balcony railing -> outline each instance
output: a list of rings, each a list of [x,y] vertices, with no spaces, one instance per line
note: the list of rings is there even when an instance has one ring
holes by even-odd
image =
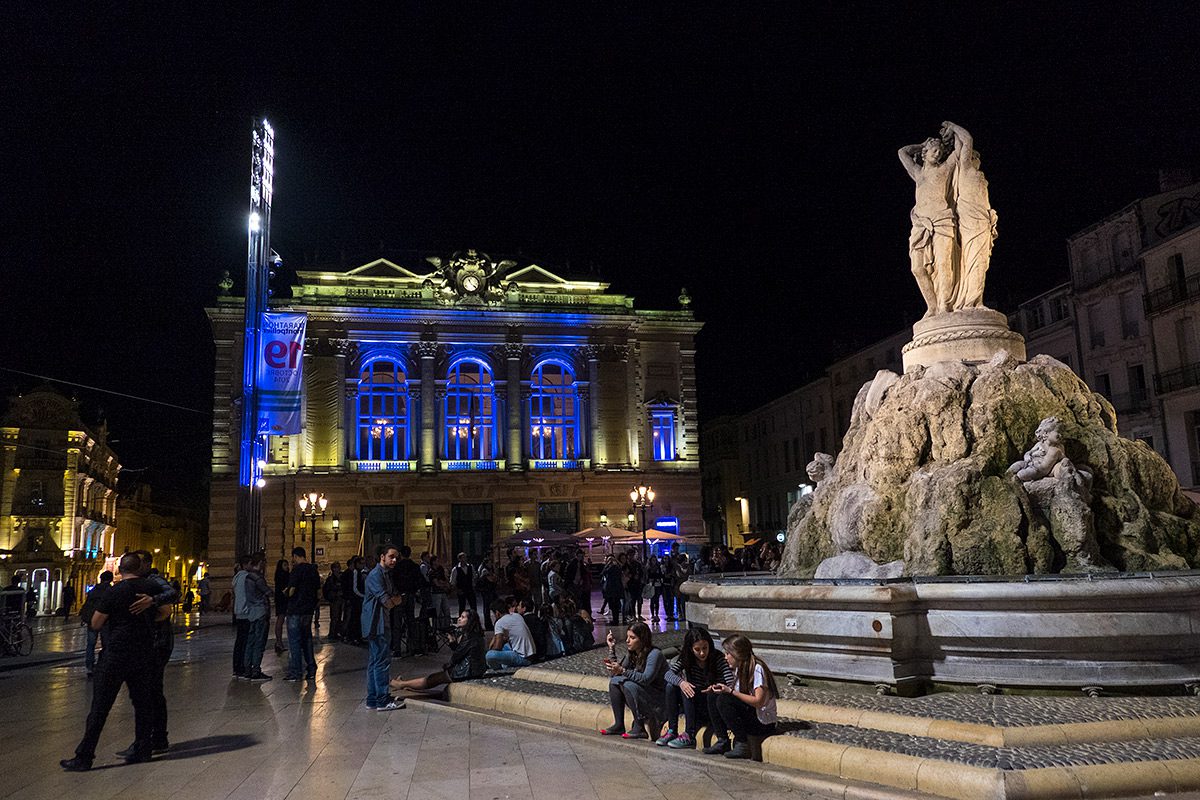
[[[1110,395],[1109,399],[1118,414],[1127,414],[1145,411],[1150,408],[1150,398],[1147,389],[1141,389],[1125,394]]]
[[[1156,374],[1154,380],[1156,393],[1160,395],[1186,388],[1200,385],[1200,362],[1195,362],[1176,369]]]
[[[349,464],[350,471],[363,472],[416,472],[416,461],[408,460],[391,461],[381,460],[351,460]]]
[[[1181,283],[1176,281],[1148,293],[1144,298],[1144,305],[1147,315],[1160,313],[1174,306],[1200,296],[1200,274],[1187,276],[1185,281]]]
[[[567,470],[586,469],[590,467],[590,459],[528,459],[528,468],[531,470]]]

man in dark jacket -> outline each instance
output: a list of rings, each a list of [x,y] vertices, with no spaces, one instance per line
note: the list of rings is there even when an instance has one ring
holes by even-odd
[[[119,570],[123,579],[98,602],[90,624],[95,629],[105,628],[105,655],[98,665],[93,686],[92,704],[87,719],[85,733],[72,758],[60,760],[60,766],[66,771],[85,771],[91,768],[95,755],[95,749],[109,713],[123,685],[128,687],[135,714],[135,741],[133,752],[125,758],[128,764],[149,761],[152,754],[152,733],[154,725],[154,656],[155,622],[170,618],[170,605],[139,612],[131,610],[141,596],[149,596],[156,586],[138,575],[142,563],[137,555],[127,552],[119,561]]]
[[[178,590],[152,567],[152,554],[146,550],[138,550],[133,552],[140,560],[139,577],[146,579],[152,588],[146,595],[139,595],[130,610],[135,613],[151,609],[166,609],[167,613],[156,620],[155,627],[153,671],[151,676],[153,683],[154,717],[151,740],[153,752],[165,752],[169,747],[167,726],[168,716],[164,687],[165,668],[173,652],[174,629],[171,613],[180,596]],[[136,754],[137,742],[116,755],[126,758]]]
[[[316,677],[317,667],[312,643],[313,617],[317,606],[321,580],[316,567],[307,560],[306,551],[303,547],[294,547],[292,553],[292,563],[287,590],[287,632],[289,655],[288,667],[284,680],[293,682],[305,678],[312,679]]]
[[[411,559],[411,548],[405,545],[400,547],[400,558],[393,569],[392,574],[393,586],[402,596],[402,602],[393,609],[392,644],[393,654],[398,656],[405,655],[401,652],[403,639],[407,637],[410,655],[424,655],[424,626],[422,622],[414,619],[417,597],[427,586],[419,565]]]
[[[466,609],[476,610],[477,602],[474,585],[475,573],[473,567],[468,563],[466,553],[458,553],[457,564],[451,569],[450,582],[456,591],[458,598],[458,613],[460,617]]]
[[[99,601],[111,590],[114,576],[111,571],[106,570],[99,575],[99,583],[87,592],[83,606],[80,612],[80,619],[86,630],[85,664],[87,677],[93,677],[97,658],[95,653],[97,642],[103,643],[101,636],[101,632],[92,628],[90,623]]]
[[[343,597],[341,589],[341,566],[339,562],[334,562],[331,566],[331,570],[323,585],[322,596],[329,605],[329,616],[330,620],[328,638],[336,641],[343,637],[342,619],[343,613],[342,609]]]

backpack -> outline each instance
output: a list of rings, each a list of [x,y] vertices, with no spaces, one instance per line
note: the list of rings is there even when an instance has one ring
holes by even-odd
[[[90,626],[92,617],[100,600],[107,591],[111,588],[111,584],[98,584],[89,591],[85,596],[85,600],[80,609],[79,616],[81,623],[85,626]]]

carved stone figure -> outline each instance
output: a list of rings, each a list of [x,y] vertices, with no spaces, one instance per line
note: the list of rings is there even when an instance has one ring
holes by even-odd
[[[958,234],[960,253],[960,273],[953,308],[958,309],[982,307],[984,284],[997,231],[997,215],[990,205],[987,180],[980,169],[979,155],[974,149],[972,136],[962,127],[948,121],[943,123],[942,134],[954,142],[953,158],[955,170],[952,182],[954,205],[958,220]]]
[[[900,148],[898,155],[907,172],[916,184],[915,203],[910,213],[912,224],[909,242],[911,269],[927,306],[926,317],[949,311],[954,296],[957,276],[957,220],[951,202],[951,181],[955,164],[947,159],[944,145],[939,139],[930,138],[921,143]]]
[[[1100,553],[1094,527],[1094,518],[1091,510],[1093,474],[1089,468],[1075,464],[1066,454],[1061,421],[1056,417],[1048,417],[1041,422],[1035,432],[1036,442],[1020,461],[1013,464],[1008,471],[1020,481],[1035,509],[1048,524],[1051,535],[1067,559],[1064,571],[1089,571],[1111,568]]]
[[[1041,422],[1035,432],[1035,444],[1024,455],[1022,460],[1011,465],[1008,471],[1025,484],[1048,477],[1059,462],[1065,458],[1065,452],[1062,446],[1059,419],[1055,417],[1048,417]]]
[[[987,181],[979,168],[979,158],[973,147],[973,139],[965,129],[951,122],[943,122],[940,139],[934,138],[899,149],[899,158],[916,185],[915,203],[910,215],[912,223],[909,245],[911,268],[927,306],[925,317],[982,306],[984,282],[996,233],[996,214],[990,206]]]

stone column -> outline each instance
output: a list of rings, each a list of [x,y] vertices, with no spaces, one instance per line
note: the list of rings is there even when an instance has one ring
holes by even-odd
[[[587,438],[591,445],[590,453],[593,468],[607,462],[603,438],[600,434],[599,399],[599,361],[601,349],[600,345],[586,345],[585,350],[587,362],[589,389],[589,400],[587,404],[588,418],[588,434]]]
[[[506,362],[507,440],[507,469],[512,472],[519,472],[525,469],[523,449],[524,431],[522,423],[522,412],[523,406],[521,388],[521,360],[524,347],[518,342],[509,342],[504,345]]]
[[[335,472],[344,472],[349,458],[346,404],[345,391],[334,393],[339,396],[340,404],[335,415],[331,432],[331,449],[334,459],[330,469]],[[348,359],[353,355],[356,349],[356,343],[346,339],[332,338],[330,342],[334,352],[334,369],[337,387],[344,387],[346,383]]]
[[[421,365],[421,415],[419,471],[423,473],[431,473],[436,471],[436,409],[435,361],[438,348],[437,341],[420,341],[416,346]]]

